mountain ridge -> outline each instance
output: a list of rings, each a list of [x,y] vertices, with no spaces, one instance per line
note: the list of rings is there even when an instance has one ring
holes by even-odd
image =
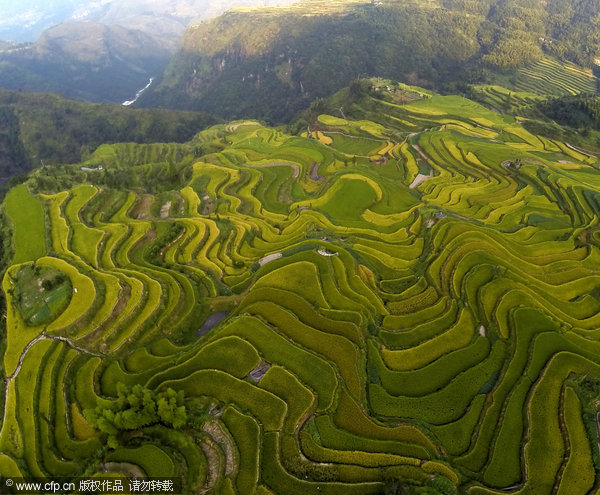
[[[71,100],[55,95],[23,92],[0,89],[0,177],[5,183],[11,176],[24,174],[41,165],[54,165],[80,161],[102,144],[121,141],[143,143],[165,140],[169,142],[185,142],[207,126],[215,124],[220,120],[202,113],[185,112],[156,109],[135,109],[118,105],[100,104]]]
[[[120,25],[129,29],[137,29],[166,38],[176,43],[183,32],[192,21],[218,15],[233,5],[267,5],[275,3],[288,3],[292,0],[169,0],[165,1],[151,0],[130,0],[123,2],[112,0],[91,1],[87,0],[75,0],[65,1],[57,0],[41,2],[37,0],[14,2],[3,0],[0,3],[0,8],[4,8],[4,15],[0,22],[0,39],[19,42],[31,42],[36,40],[44,30],[64,22],[81,21],[99,22],[110,25]]]
[[[150,77],[161,70],[171,56],[174,44],[170,45],[160,38],[141,31],[91,22],[79,23],[74,22],[59,25],[46,30],[35,43],[12,47],[0,52],[0,86],[8,89],[58,93],[68,97],[97,102],[121,103],[134,95],[136,90],[145,85]]]

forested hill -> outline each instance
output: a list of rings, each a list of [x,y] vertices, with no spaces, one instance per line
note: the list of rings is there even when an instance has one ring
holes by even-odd
[[[164,110],[146,110],[127,108],[119,105],[95,104],[71,100],[54,95],[0,90],[0,179],[6,179],[10,176],[27,171],[42,164],[71,163],[79,161],[101,144],[115,142],[130,142],[147,143],[157,141],[185,142],[205,127],[216,124],[219,120],[201,113]]]
[[[600,18],[600,4],[591,0],[574,1],[552,0],[541,2],[530,0],[432,0],[417,2],[402,0],[325,2],[321,0],[309,0],[289,7],[235,10],[188,29],[180,49],[159,80],[140,100],[141,105],[204,110],[227,117],[253,116],[284,122],[315,98],[331,94],[359,76],[372,75],[393,78],[431,88],[456,89],[457,85],[488,80],[498,71],[507,72],[540,60],[544,55],[569,60],[592,70],[600,56],[600,41],[596,35]]]

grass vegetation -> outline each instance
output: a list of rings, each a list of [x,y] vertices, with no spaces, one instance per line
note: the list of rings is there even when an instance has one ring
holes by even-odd
[[[16,264],[34,260],[46,254],[46,232],[44,211],[41,201],[30,193],[25,185],[21,185],[12,189],[5,199],[4,205],[5,211],[12,224],[13,234],[12,244],[13,262]]]
[[[16,274],[14,284],[14,298],[23,321],[30,326],[36,326],[46,324],[55,319],[66,307],[70,301],[73,290],[71,282],[66,275],[53,267],[29,264],[21,267]]]

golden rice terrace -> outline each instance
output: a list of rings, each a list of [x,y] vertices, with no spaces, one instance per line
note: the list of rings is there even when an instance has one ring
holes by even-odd
[[[88,162],[70,168],[80,184],[62,192],[48,192],[42,170],[7,195],[3,208],[12,226],[13,260],[2,282],[7,304],[6,392],[0,442],[0,472],[5,476],[175,476],[183,479],[185,493],[285,495],[412,493],[425,494],[583,494],[598,490],[600,460],[597,418],[600,389],[600,173],[596,157],[582,149],[531,134],[514,119],[460,97],[431,95],[404,87],[388,87],[367,102],[374,120],[347,120],[342,114],[322,115],[302,135],[292,136],[248,120],[210,128],[188,145],[113,145],[100,147]],[[178,186],[153,193],[140,188],[99,185],[102,174],[127,174],[137,179],[179,176]],[[195,147],[203,153],[186,163],[184,155]]]

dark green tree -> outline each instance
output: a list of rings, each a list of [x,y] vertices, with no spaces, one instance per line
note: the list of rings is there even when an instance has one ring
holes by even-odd
[[[135,430],[158,423],[174,428],[181,428],[187,423],[187,414],[184,402],[184,395],[183,391],[176,392],[170,388],[160,392],[153,391],[138,384],[130,388],[120,382],[117,386],[117,399],[108,405],[100,405],[93,409],[84,410],[84,415],[89,422],[102,432],[108,435],[108,445],[112,448],[116,448],[119,444],[119,436],[122,432]]]

